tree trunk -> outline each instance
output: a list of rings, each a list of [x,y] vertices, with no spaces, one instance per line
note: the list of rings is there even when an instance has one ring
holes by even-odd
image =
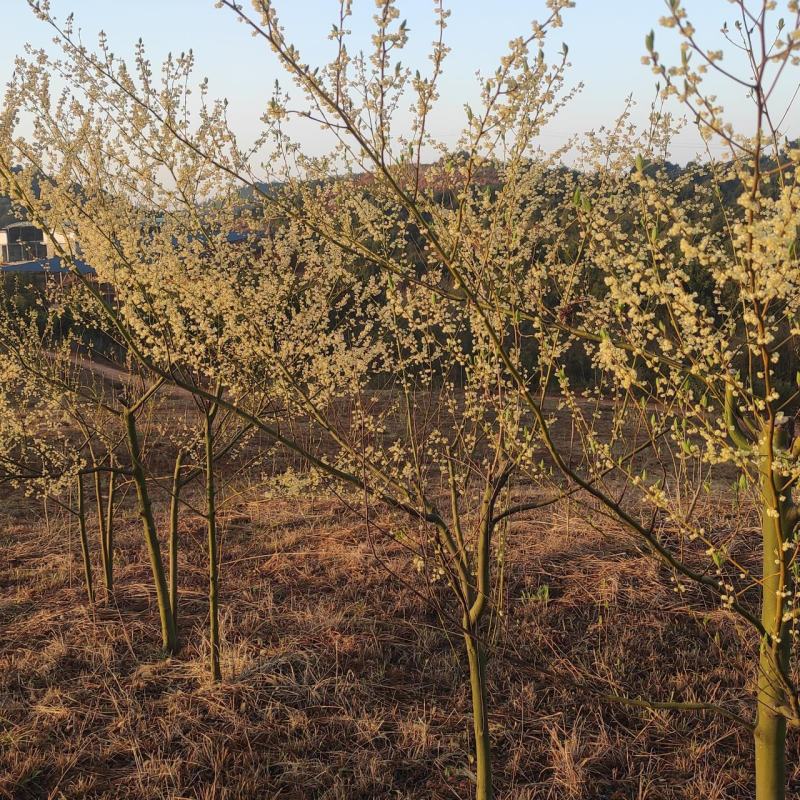
[[[116,473],[112,470],[109,475],[107,503],[106,506],[105,539],[104,544],[106,555],[106,566],[107,570],[106,583],[109,594],[113,593],[114,546],[114,499],[116,484]]]
[[[493,795],[490,741],[488,719],[488,704],[486,680],[486,661],[485,646],[476,635],[465,633],[464,638],[468,658],[470,677],[473,722],[475,741],[475,754],[477,783],[475,796],[476,800],[492,800]],[[463,625],[468,631],[472,628],[467,617]]]
[[[758,707],[754,734],[756,777],[756,800],[784,800],[786,779],[785,758],[786,734],[786,719],[778,709],[786,705],[784,683],[781,673],[788,673],[791,637],[788,622],[783,621],[783,601],[781,594],[790,588],[791,572],[787,562],[791,551],[783,551],[782,543],[791,533],[789,519],[792,502],[790,489],[782,485],[786,479],[772,469],[773,457],[765,436],[761,446],[762,543],[763,553],[761,622],[769,637],[763,637],[760,647],[757,693]]]
[[[124,414],[128,444],[132,463],[133,478],[136,488],[139,511],[143,526],[144,535],[150,559],[155,586],[161,625],[163,648],[170,654],[177,652],[178,646],[176,630],[173,621],[158,537],[144,471],[141,461],[141,456],[134,414],[127,410]]]
[[[93,605],[95,600],[91,561],[87,531],[86,520],[83,475],[79,474],[77,479],[78,511],[79,532],[81,548],[85,582],[89,603]]]
[[[210,666],[212,679],[218,682],[221,678],[219,659],[218,583],[217,542],[216,517],[216,503],[213,464],[213,450],[212,415],[207,413],[205,425],[206,485],[206,506],[208,545],[209,577],[209,624],[210,646]]]
[[[98,524],[101,559],[107,598],[113,593],[113,573],[110,561],[111,557],[109,551],[107,526],[109,521],[107,517],[107,510],[103,506],[102,484],[100,472],[95,468],[94,477],[95,500]],[[113,471],[109,478],[109,492],[113,493]]]
[[[179,544],[178,540],[179,502],[181,487],[181,472],[186,452],[180,450],[176,458],[173,477],[169,519],[169,550],[168,554],[169,564],[169,591],[171,611],[174,626],[177,632],[178,626],[178,554]]]
[[[755,747],[756,789],[756,800],[785,800],[786,769],[785,765],[786,720],[782,715],[773,713],[760,704],[764,692],[759,681],[759,707],[754,735]]]

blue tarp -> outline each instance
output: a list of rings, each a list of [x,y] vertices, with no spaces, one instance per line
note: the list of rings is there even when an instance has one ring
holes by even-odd
[[[0,263],[0,274],[47,274],[60,275],[67,274],[71,271],[63,266],[59,257],[54,257],[49,259],[35,260],[24,262]],[[231,231],[225,236],[229,244],[238,244],[251,238],[257,241],[263,234],[237,231]],[[84,262],[76,259],[75,264],[81,274],[86,275],[95,275],[95,270]],[[180,243],[174,237],[173,241],[176,246]]]
[[[0,273],[7,274],[51,274],[58,275],[69,274],[70,269],[62,265],[60,257],[54,257],[49,259],[26,262],[20,262],[5,264],[0,264]],[[79,260],[75,260],[75,265],[80,273],[86,275],[91,275],[95,274],[95,270],[85,263]]]

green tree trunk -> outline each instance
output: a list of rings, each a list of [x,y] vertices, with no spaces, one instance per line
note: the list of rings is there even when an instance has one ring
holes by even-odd
[[[174,626],[177,632],[178,626],[178,551],[179,547],[178,536],[179,508],[181,485],[181,472],[186,453],[181,449],[176,458],[173,477],[171,500],[170,499],[168,556],[169,562],[169,591],[171,611]]]
[[[762,602],[761,622],[768,636],[761,640],[757,692],[758,705],[756,726],[754,732],[756,779],[756,800],[784,800],[786,780],[785,756],[786,738],[786,720],[779,708],[785,706],[785,690],[781,672],[788,673],[790,649],[790,633],[788,623],[783,621],[783,602],[781,593],[790,588],[791,574],[788,562],[789,551],[783,551],[782,542],[791,534],[790,513],[792,506],[790,489],[784,486],[785,479],[773,470],[772,450],[764,439],[761,445],[762,543],[763,547]]]
[[[782,715],[770,712],[763,706],[759,705],[755,733],[756,800],[785,800],[785,785],[786,781],[785,758],[786,720]],[[759,684],[759,704],[765,692]]]
[[[100,471],[94,470],[94,484],[100,546],[101,560],[107,597],[113,593],[113,572],[108,544],[108,523],[107,509],[103,507],[102,485]],[[113,471],[109,478],[109,493],[113,494]]]
[[[486,680],[486,660],[485,647],[474,631],[473,635],[465,633],[464,638],[469,667],[474,735],[475,739],[475,765],[477,782],[475,796],[477,800],[492,800],[493,795],[492,776],[492,760],[488,719],[488,704]],[[465,616],[464,627],[469,629],[469,619]]]
[[[216,511],[216,505],[213,456],[213,434],[212,430],[213,414],[207,414],[205,422],[206,490],[206,505],[209,571],[209,623],[210,645],[210,668],[213,681],[221,680],[221,673],[219,661],[219,623],[218,600],[218,577]]]
[[[161,552],[144,470],[142,463],[138,436],[134,414],[126,409],[124,416],[128,445],[132,463],[132,474],[136,488],[139,512],[143,525],[144,536],[150,559],[155,586],[161,625],[163,647],[167,653],[174,654],[178,649],[177,636],[170,605],[167,583],[163,567]]]
[[[116,473],[112,470],[109,475],[108,490],[106,509],[105,536],[106,565],[107,569],[106,583],[109,594],[113,593],[114,550],[114,500],[116,484]]]
[[[84,489],[83,476],[79,474],[77,480],[79,536],[80,540],[85,582],[89,603],[94,604],[95,598],[90,554],[86,522]]]

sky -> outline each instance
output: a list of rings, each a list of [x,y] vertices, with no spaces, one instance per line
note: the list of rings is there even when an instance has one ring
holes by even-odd
[[[105,30],[115,54],[129,56],[137,39],[142,36],[152,61],[157,64],[167,53],[194,50],[198,78],[208,76],[211,96],[228,98],[233,127],[245,138],[255,135],[276,79],[288,87],[289,81],[262,40],[252,38],[227,9],[215,9],[213,0],[51,0],[52,12],[61,19],[72,11],[86,43],[95,43],[98,31]],[[658,19],[664,12],[664,0],[577,0],[575,8],[564,13],[564,26],[548,37],[548,54],[554,59],[564,41],[569,47],[568,85],[584,84],[582,91],[542,133],[541,145],[552,150],[573,135],[613,123],[631,93],[638,103],[633,119],[643,122],[655,92],[656,77],[641,61],[646,33],[655,27],[657,50],[674,61],[678,58],[677,42],[670,31],[659,30]],[[492,72],[511,38],[529,33],[531,19],[546,17],[545,0],[450,0],[446,4],[452,11],[445,36],[452,51],[446,60],[439,107],[433,121],[433,134],[449,143],[455,141],[464,119],[463,103],[477,101],[475,71]],[[307,63],[322,63],[331,46],[326,37],[337,14],[338,0],[274,0],[288,37],[297,45]],[[26,0],[0,0],[0,30],[4,44],[0,54],[0,82],[5,83],[11,75],[14,59],[26,43],[47,48],[52,35],[47,27],[33,17]],[[408,19],[410,42],[402,57],[405,64],[426,70],[426,55],[434,34],[432,0],[397,0],[402,15]],[[726,0],[683,0],[701,40],[716,48],[723,44],[719,29],[733,7]],[[719,93],[735,124],[749,130],[753,116],[742,90],[720,85]],[[355,40],[350,49],[369,48],[370,18],[374,10],[374,0],[354,0],[353,32]],[[672,159],[685,163],[700,149],[700,139],[691,127],[674,142]],[[324,150],[323,134],[310,122],[294,130],[304,147],[313,152]],[[784,95],[787,102],[799,80],[797,68],[784,77]],[[787,118],[789,136],[800,134],[800,104]]]

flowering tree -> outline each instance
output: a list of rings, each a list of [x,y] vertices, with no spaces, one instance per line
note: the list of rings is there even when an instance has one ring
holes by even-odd
[[[101,278],[116,289],[113,308],[98,292],[94,297],[142,368],[162,376],[152,387],[168,382],[197,397],[202,407],[210,565],[212,675],[219,676],[216,616],[217,584],[213,425],[220,411],[233,411],[247,426],[260,429],[313,465],[312,480],[334,479],[364,497],[368,516],[374,504],[386,505],[419,524],[385,533],[411,551],[427,585],[442,583],[451,588],[457,607],[443,610],[463,634],[475,720],[479,796],[490,797],[491,775],[485,642],[486,620],[492,594],[490,565],[493,554],[493,532],[502,519],[498,505],[512,470],[504,454],[504,440],[521,436],[521,418],[514,396],[508,405],[497,377],[498,365],[471,313],[458,299],[444,301],[427,287],[385,276],[367,276],[338,249],[296,223],[286,222],[252,248],[229,250],[215,260],[209,250],[228,238],[219,207],[203,213],[203,229],[193,229],[191,239],[203,243],[193,257],[190,246],[176,254],[177,229],[167,224],[107,253],[90,243],[102,223],[100,211],[107,187],[92,195],[87,181],[73,197],[52,202],[44,190],[41,201],[28,202],[28,210],[47,230],[59,224],[77,232],[84,255],[93,263],[114,265]],[[158,542],[143,460],[135,446],[129,451],[148,540]],[[340,186],[332,193],[323,188],[305,202],[323,203],[340,219],[349,213]],[[312,450],[298,433],[301,425],[312,427],[318,443]],[[133,414],[124,412],[129,441],[138,442]],[[146,275],[147,286],[134,296],[136,273]],[[168,632],[175,619],[166,603],[161,606]],[[366,205],[362,212],[377,225],[376,209]],[[177,476],[171,493],[177,500],[182,482]],[[87,201],[95,205],[91,217],[81,210]],[[23,184],[16,184],[15,197],[23,194]]]
[[[166,381],[126,359],[114,364],[113,330],[109,331],[101,308],[95,308],[86,286],[73,281],[47,286],[46,298],[25,315],[5,302],[0,309],[0,361],[3,367],[3,425],[0,440],[0,482],[58,505],[77,519],[88,601],[95,602],[95,580],[89,541],[90,501],[94,495],[100,562],[108,602],[113,596],[115,490],[133,486],[152,569],[165,653],[178,650],[178,529],[182,506],[187,504],[182,494],[198,477],[204,476],[208,535],[211,675],[220,678],[218,609],[217,524],[218,490],[214,474],[220,460],[237,454],[253,426],[228,413],[219,417],[214,403],[184,403],[193,396],[186,392],[171,401],[184,401],[183,419],[157,396]],[[163,557],[155,507],[160,493],[169,495],[168,534],[168,570]],[[172,484],[165,486],[153,472],[153,464],[166,449],[177,450]],[[102,364],[94,359],[99,354],[87,344],[91,340],[106,343]],[[199,380],[190,373],[185,380]],[[67,331],[67,319],[75,326]]]
[[[561,470],[640,536],[673,573],[677,592],[684,596],[693,583],[713,593],[756,634],[755,722],[743,721],[755,734],[756,796],[764,800],[785,796],[785,727],[798,721],[798,694],[793,675],[796,609],[797,513],[793,498],[800,441],[792,417],[797,407],[797,389],[789,368],[796,362],[799,202],[796,174],[800,152],[781,137],[788,109],[780,104],[779,81],[798,65],[800,15],[796,3],[787,3],[786,17],[777,18],[776,3],[734,3],[735,21],[722,34],[745,55],[740,65],[722,65],[722,51],[701,47],[681,2],[671,1],[662,24],[677,30],[682,40],[680,66],[666,67],[650,33],[647,59],[662,80],[664,98],[676,97],[691,110],[706,141],[727,144],[728,161],[700,166],[674,181],[652,164],[654,148],[598,171],[602,181],[587,181],[579,220],[586,249],[579,274],[565,279],[554,271],[547,277],[565,303],[550,309],[541,290],[533,315],[566,344],[587,349],[600,373],[596,394],[613,400],[611,431],[619,430],[625,418],[637,417],[652,442],[663,475],[642,464],[622,466],[613,440],[580,408],[578,396],[560,372],[559,388],[582,432],[585,451],[618,471],[635,489],[624,503],[593,482],[593,475],[560,463]],[[761,516],[760,565],[746,561],[737,538],[698,512],[698,497],[705,488],[717,490],[732,466],[740,489],[750,485]],[[735,131],[707,85],[709,73],[745,88],[752,101],[754,125],[746,134]],[[589,275],[604,284],[601,296],[593,296]],[[543,425],[544,445],[559,459]],[[726,204],[725,191],[736,199]]]

